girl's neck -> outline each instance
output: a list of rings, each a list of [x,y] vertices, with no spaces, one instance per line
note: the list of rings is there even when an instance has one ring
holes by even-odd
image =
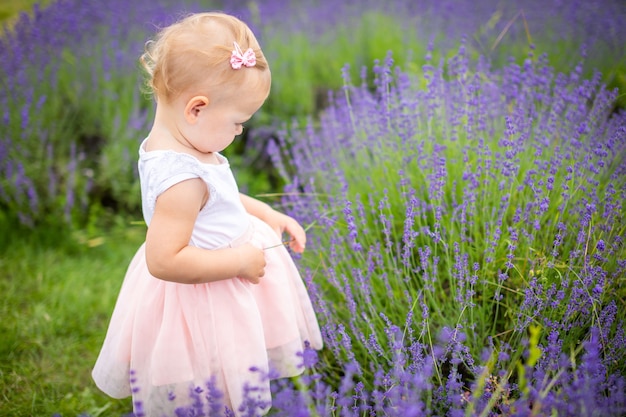
[[[185,121],[176,119],[175,115],[177,114],[175,106],[162,103],[157,103],[156,112],[154,122],[145,144],[145,151],[162,150],[170,150],[181,153],[185,153],[193,156],[204,163],[211,164],[220,164],[219,160],[214,153],[207,153],[197,150],[187,138],[183,130],[178,127]]]

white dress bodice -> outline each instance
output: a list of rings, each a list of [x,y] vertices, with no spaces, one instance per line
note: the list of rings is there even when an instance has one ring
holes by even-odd
[[[193,156],[188,154],[167,150],[145,151],[143,142],[139,151],[138,169],[140,177],[143,213],[145,221],[149,228],[158,196],[174,185],[183,181],[194,178],[201,178],[207,186],[209,194],[209,199],[199,213],[190,240],[190,244],[205,249],[214,249],[227,247],[235,240],[247,232],[249,225],[249,218],[241,202],[238,188],[228,161],[223,155],[216,154],[220,164],[209,164],[203,163]]]

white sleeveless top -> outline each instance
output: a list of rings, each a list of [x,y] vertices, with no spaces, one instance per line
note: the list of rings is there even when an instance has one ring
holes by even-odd
[[[191,155],[168,150],[145,151],[143,142],[139,150],[138,168],[141,187],[143,218],[149,227],[152,218],[158,196],[172,186],[183,181],[194,178],[201,178],[207,186],[209,193],[209,198],[205,205],[200,211],[192,232],[190,244],[205,249],[214,249],[227,247],[235,240],[247,232],[250,222],[249,217],[241,202],[238,188],[227,159],[220,154],[216,154],[220,164],[209,164],[203,163]]]

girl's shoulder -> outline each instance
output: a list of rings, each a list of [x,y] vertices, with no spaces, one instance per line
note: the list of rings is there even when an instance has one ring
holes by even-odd
[[[223,157],[224,163],[217,165],[203,163],[192,155],[171,150],[158,150],[146,151],[140,147],[138,169],[142,192],[143,204],[149,210],[153,210],[158,196],[174,185],[190,179],[199,178],[204,181],[209,192],[209,200],[204,207],[212,205],[219,191],[232,185],[232,175],[227,160]]]

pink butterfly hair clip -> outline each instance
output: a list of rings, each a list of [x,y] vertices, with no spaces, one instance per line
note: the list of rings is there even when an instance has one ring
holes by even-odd
[[[256,65],[256,56],[252,48],[249,48],[243,53],[238,43],[234,41],[234,46],[235,48],[232,52],[230,60],[230,63],[233,69],[239,69],[243,66],[248,67],[252,67]]]

